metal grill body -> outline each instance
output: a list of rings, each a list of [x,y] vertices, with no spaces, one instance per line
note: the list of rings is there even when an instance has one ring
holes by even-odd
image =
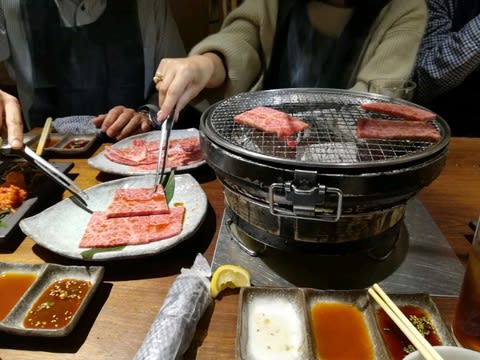
[[[359,107],[361,103],[382,101],[418,106],[408,102],[373,94],[331,89],[282,89],[239,94],[211,106],[202,116],[200,126],[202,147],[208,163],[215,171],[225,189],[226,203],[245,228],[254,228],[254,237],[268,238],[268,245],[282,243],[281,248],[296,242],[314,244],[351,242],[377,236],[395,226],[402,218],[406,201],[434,180],[440,173],[446,161],[450,131],[445,121],[439,117],[430,123],[442,134],[439,142],[400,140],[356,139],[356,119],[373,116]],[[234,122],[234,116],[258,106],[269,106],[299,118],[309,124],[309,128],[296,135],[294,147],[284,139]],[[313,226],[315,231],[304,231]],[[384,116],[386,120],[396,118]]]

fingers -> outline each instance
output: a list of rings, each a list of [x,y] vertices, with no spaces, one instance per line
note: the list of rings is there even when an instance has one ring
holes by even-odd
[[[92,123],[95,127],[100,128],[107,115],[108,114],[102,114],[100,115],[99,115],[93,119],[92,118]]]
[[[4,117],[4,122],[5,122],[8,141],[12,148],[19,149],[23,147],[23,122],[22,118],[20,105],[18,99],[11,95],[0,90],[0,102],[3,106],[2,113]],[[6,132],[3,126],[2,127],[2,132]]]
[[[188,84],[185,84],[180,80],[173,82],[169,88],[166,94],[163,102],[160,106],[160,110],[157,116],[158,120],[161,121],[165,120],[175,107],[177,111],[182,110],[194,96],[191,96],[193,91]]]
[[[134,117],[131,117],[126,126],[123,127],[120,133],[116,136],[116,140],[120,140],[132,135],[144,132],[149,130],[150,128],[148,121],[144,115],[140,113],[135,113]]]
[[[148,121],[144,115],[135,111],[135,110],[121,106],[118,106],[111,109],[105,116],[101,124],[102,131],[108,136],[117,140],[120,140],[134,134],[147,131],[150,129]],[[102,116],[98,116],[99,121]]]
[[[203,90],[210,79],[212,74],[212,68],[210,60],[201,55],[178,59],[162,59],[157,70],[157,74],[162,75],[162,81],[156,82],[156,87],[159,93],[159,104],[161,109],[158,115],[158,119],[163,122],[175,107],[178,114],[185,106]]]

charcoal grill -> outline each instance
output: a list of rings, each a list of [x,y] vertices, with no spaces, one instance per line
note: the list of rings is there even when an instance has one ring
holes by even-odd
[[[407,200],[433,181],[440,173],[446,162],[450,129],[440,116],[430,123],[442,134],[439,142],[399,140],[372,140],[356,139],[356,118],[372,116],[360,108],[358,104],[375,101],[397,103],[422,108],[409,102],[374,94],[335,89],[280,89],[239,94],[210,106],[202,115],[200,123],[201,145],[208,163],[214,170],[224,189],[226,207],[231,212],[234,223],[255,240],[272,247],[287,250],[347,251],[365,244],[382,241],[382,234],[394,231],[403,217]],[[296,135],[294,147],[290,141],[233,122],[234,116],[257,106],[269,106],[297,117],[308,123],[309,128]],[[394,117],[382,116],[387,120]]]

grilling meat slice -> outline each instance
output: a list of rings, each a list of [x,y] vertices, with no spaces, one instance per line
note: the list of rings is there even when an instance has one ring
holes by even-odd
[[[290,137],[309,127],[309,125],[298,118],[281,111],[269,107],[259,106],[235,116],[234,121],[239,124],[245,125],[267,133],[275,134],[279,137]]]
[[[423,122],[417,122],[398,120],[372,119],[365,118],[358,118],[357,123],[356,134],[357,138],[368,139],[402,140],[420,140],[436,142],[440,140],[441,136],[437,129],[430,124]]]
[[[363,103],[359,105],[363,110],[399,117],[408,120],[420,121],[424,122],[436,119],[436,115],[432,112],[421,109],[415,107],[402,104],[398,104],[381,102],[373,102],[369,103]]]

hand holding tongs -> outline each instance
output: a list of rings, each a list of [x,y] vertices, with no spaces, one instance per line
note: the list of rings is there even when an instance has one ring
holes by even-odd
[[[89,196],[68,177],[43,158],[37,155],[32,149],[25,145],[22,149],[12,149],[9,144],[3,144],[3,142],[0,138],[1,152],[2,155],[16,155],[21,156],[32,163],[53,180],[72,194],[75,200],[78,200],[86,209],[88,204],[87,204],[86,200]]]
[[[156,170],[156,174],[154,182],[153,192],[156,192],[160,183],[162,183],[163,178],[166,164],[169,145],[169,141],[171,132],[174,122],[174,118],[173,114],[175,110],[163,121],[161,128],[161,135],[158,156]]]

